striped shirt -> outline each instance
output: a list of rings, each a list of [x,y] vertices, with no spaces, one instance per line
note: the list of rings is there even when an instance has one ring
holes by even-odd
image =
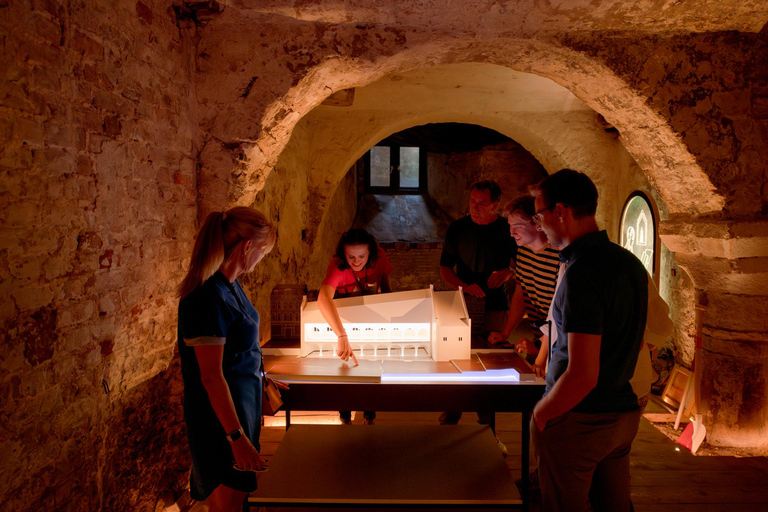
[[[558,250],[548,245],[537,252],[525,246],[519,247],[516,260],[516,280],[522,286],[524,294],[524,303],[529,323],[538,335],[538,327],[545,323],[556,285],[560,263]]]

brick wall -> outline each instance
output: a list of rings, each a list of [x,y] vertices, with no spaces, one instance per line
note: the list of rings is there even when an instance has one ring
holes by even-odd
[[[440,255],[442,251],[443,242],[418,243],[396,243],[380,243],[393,267],[391,278],[392,285],[395,290],[406,290],[426,288],[433,284],[436,290],[446,290],[450,289],[440,277],[439,268]]]
[[[179,370],[171,365],[175,341],[175,286],[179,281],[194,237],[196,174],[190,117],[190,70],[188,37],[177,27],[170,1],[100,2],[19,1],[0,2],[0,67],[5,75],[0,87],[0,346],[0,502],[4,510],[146,510],[160,490],[179,487],[187,456],[180,416]]]

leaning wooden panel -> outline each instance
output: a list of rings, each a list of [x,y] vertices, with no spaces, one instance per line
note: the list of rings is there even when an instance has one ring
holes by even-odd
[[[661,397],[663,401],[676,409],[679,409],[684,396],[686,387],[692,377],[692,372],[676,364],[675,364],[670,374],[666,385]],[[688,395],[686,406],[683,412],[683,416],[687,417],[690,413],[694,389],[690,389]]]

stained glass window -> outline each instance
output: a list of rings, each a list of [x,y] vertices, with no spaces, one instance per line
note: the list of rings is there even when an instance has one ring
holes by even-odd
[[[625,248],[637,256],[651,276],[654,276],[656,227],[652,208],[647,197],[642,192],[636,192],[631,195],[626,204],[622,215],[620,243]]]

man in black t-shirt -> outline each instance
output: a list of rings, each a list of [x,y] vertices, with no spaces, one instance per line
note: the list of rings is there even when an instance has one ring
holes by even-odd
[[[454,221],[448,228],[440,262],[440,274],[444,281],[454,289],[462,288],[464,293],[474,298],[484,298],[484,340],[488,331],[500,331],[506,323],[506,314],[509,308],[509,300],[505,285],[514,275],[514,260],[517,248],[515,241],[511,236],[507,221],[495,213],[499,205],[501,190],[497,182],[487,180],[474,183],[470,189],[470,215]],[[461,412],[445,412],[440,417],[441,424],[456,424],[461,416]],[[478,414],[479,422],[486,424],[490,421],[489,414]],[[503,452],[507,449],[499,442]]]
[[[473,297],[485,299],[485,331],[500,331],[504,324],[505,314],[509,307],[509,301],[504,284],[514,276],[514,260],[517,248],[505,219],[496,214],[502,190],[494,181],[487,180],[474,183],[470,189],[470,215],[457,220],[449,226],[440,260],[440,274],[444,281],[455,290],[462,286],[463,292]]]

